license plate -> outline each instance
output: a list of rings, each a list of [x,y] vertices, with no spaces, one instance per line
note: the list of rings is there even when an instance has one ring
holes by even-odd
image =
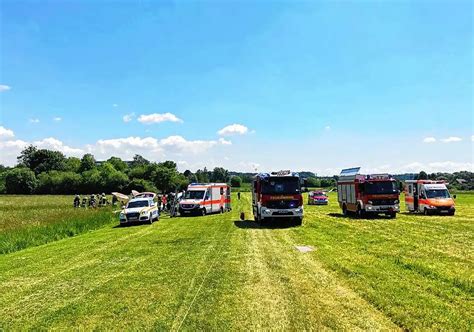
[[[286,210],[279,210],[278,213],[285,214],[289,212]]]
[[[137,219],[138,218],[132,217],[128,219],[131,221],[136,221]]]

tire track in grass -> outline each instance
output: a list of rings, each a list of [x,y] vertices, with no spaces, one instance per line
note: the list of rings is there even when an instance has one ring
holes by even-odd
[[[215,231],[213,234],[213,239],[207,249],[198,267],[197,267],[194,275],[190,282],[189,286],[182,302],[177,311],[171,326],[170,330],[175,331],[179,331],[182,327],[199,294],[211,271],[214,267],[219,257],[221,249],[227,241],[227,240],[233,228],[228,225],[228,220],[224,220],[221,224]],[[223,229],[224,229],[229,228],[225,232],[225,236],[219,236]],[[226,216],[231,216],[235,213],[233,211]],[[198,277],[202,275],[202,279]],[[221,222],[216,220],[215,222]]]

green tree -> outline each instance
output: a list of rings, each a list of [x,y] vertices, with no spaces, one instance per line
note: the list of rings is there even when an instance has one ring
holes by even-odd
[[[101,165],[100,170],[101,182],[100,191],[110,192],[113,191],[121,191],[125,187],[129,181],[127,175],[115,169],[111,162],[106,162]]]
[[[101,187],[101,175],[98,169],[96,168],[89,170],[83,172],[81,178],[81,192],[84,193],[97,193],[100,191]]]
[[[207,170],[207,168],[205,168],[202,170],[198,169],[195,174],[197,179],[197,182],[202,183],[208,183],[209,181],[209,173]]]
[[[420,171],[420,172],[417,177],[418,180],[424,180],[428,179],[428,176],[426,172],[424,171]]]
[[[163,167],[173,170],[175,170],[176,172],[177,168],[177,164],[173,161],[167,161],[157,164],[161,167]]]
[[[131,167],[134,168],[138,166],[144,166],[150,164],[150,162],[146,159],[140,155],[136,154],[133,158],[133,159],[131,163]]]
[[[228,180],[228,171],[221,167],[215,167],[211,174],[210,179],[210,181],[215,182],[227,182]]]
[[[133,180],[129,182],[127,186],[123,189],[127,192],[131,192],[132,190],[136,190],[140,192],[158,192],[158,189],[154,186],[152,182],[142,179],[133,179]]]
[[[37,149],[34,145],[30,145],[29,146],[22,150],[19,156],[17,157],[18,165],[26,167],[32,170],[34,169],[33,163],[35,152],[36,154]]]
[[[82,157],[79,170],[81,173],[92,170],[96,168],[96,161],[93,155],[91,154],[86,154]]]
[[[232,176],[230,182],[232,187],[241,187],[242,179],[238,176]]]
[[[306,179],[309,187],[316,188],[321,187],[321,181],[318,179],[314,177],[310,177]]]
[[[5,189],[8,194],[32,194],[36,190],[38,183],[34,172],[26,167],[21,167],[19,168],[14,168],[8,171],[5,176]]]
[[[75,157],[70,157],[66,159],[65,166],[65,170],[68,171],[78,173],[81,165],[81,161],[79,158]]]
[[[127,163],[122,160],[121,158],[112,156],[112,157],[107,160],[108,163],[112,164],[114,168],[118,171],[125,172],[128,168],[128,167]]]
[[[33,146],[29,146],[23,150],[18,158],[19,164],[27,167],[34,171],[36,175],[40,173],[55,170],[66,170],[66,158],[63,153],[57,151],[45,149],[38,149]]]

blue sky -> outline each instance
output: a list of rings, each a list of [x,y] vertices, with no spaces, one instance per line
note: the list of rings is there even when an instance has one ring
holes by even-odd
[[[115,155],[127,158],[139,153],[152,160],[172,159],[178,161],[181,169],[222,166],[235,170],[305,169],[324,174],[335,174],[343,167],[362,166],[364,170],[392,172],[473,170],[473,6],[470,1],[304,2],[237,1],[223,2],[45,1],[7,1],[1,2],[0,33],[0,163],[13,164],[15,155],[28,143],[60,150],[71,156],[91,151],[99,160]]]

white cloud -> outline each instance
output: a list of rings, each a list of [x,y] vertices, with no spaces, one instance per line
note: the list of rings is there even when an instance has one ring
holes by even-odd
[[[198,154],[206,151],[217,144],[217,142],[212,140],[207,141],[203,140],[187,140],[181,136],[176,135],[174,136],[170,136],[159,141],[160,145],[165,149],[169,151],[182,152],[186,152],[194,154]]]
[[[115,108],[119,106],[119,105],[115,103],[111,105],[114,107]]]
[[[217,133],[222,136],[241,135],[246,135],[244,134],[248,133],[248,127],[245,126],[240,124],[233,124],[225,127],[218,131]]]
[[[11,87],[7,85],[0,84],[0,92],[2,92],[7,91],[11,89]]]
[[[474,135],[471,136],[471,141],[474,141]]]
[[[446,143],[457,142],[462,141],[462,138],[453,136],[450,137],[442,139],[439,140],[443,142]]]
[[[464,170],[473,171],[474,167],[474,163],[468,162],[441,161],[440,161],[430,162],[424,163],[418,162],[414,162],[392,169],[390,173],[394,174],[405,173],[417,173],[423,170],[428,173],[441,172],[453,172],[460,171]]]
[[[132,112],[132,113],[124,115],[123,117],[123,121],[127,123],[131,121],[133,121],[131,120],[135,117],[135,113]]]
[[[147,124],[166,122],[184,122],[175,115],[171,113],[167,112],[162,114],[158,113],[149,114],[147,115],[143,114],[139,116],[138,121],[142,123]]]
[[[331,126],[327,125],[327,127],[326,125],[324,129],[327,131],[330,131],[331,130]]]
[[[432,143],[436,142],[436,138],[434,137],[425,137],[423,140],[424,143]]]
[[[99,159],[104,159],[113,155],[130,160],[135,154],[140,154],[147,158],[154,160],[157,160],[162,157],[162,148],[160,147],[157,139],[150,137],[140,138],[142,137],[129,137],[125,138],[119,138],[98,140],[95,144],[87,146],[88,152],[94,154]]]
[[[0,139],[0,164],[11,166],[15,165],[17,161],[17,157],[20,153],[29,143],[21,140],[13,140],[1,141]]]
[[[38,123],[41,121],[39,119],[35,118],[30,118],[29,121],[31,123]]]
[[[242,161],[238,163],[236,169],[237,170],[244,172],[256,172],[260,171],[260,165],[259,163],[251,162],[244,162]]]
[[[226,140],[223,138],[219,138],[218,142],[219,140],[219,144],[220,143],[223,145],[232,145],[232,142],[230,140]]]
[[[10,138],[14,137],[14,133],[13,131],[2,126],[0,126],[0,139],[9,138]]]
[[[53,121],[58,122],[62,121],[62,118],[60,117],[55,117],[54,116]]]
[[[85,153],[84,150],[77,148],[73,148],[66,145],[61,141],[52,137],[50,137],[38,141],[34,141],[32,144],[40,148],[55,150],[62,152],[67,155],[72,156],[79,156]]]

